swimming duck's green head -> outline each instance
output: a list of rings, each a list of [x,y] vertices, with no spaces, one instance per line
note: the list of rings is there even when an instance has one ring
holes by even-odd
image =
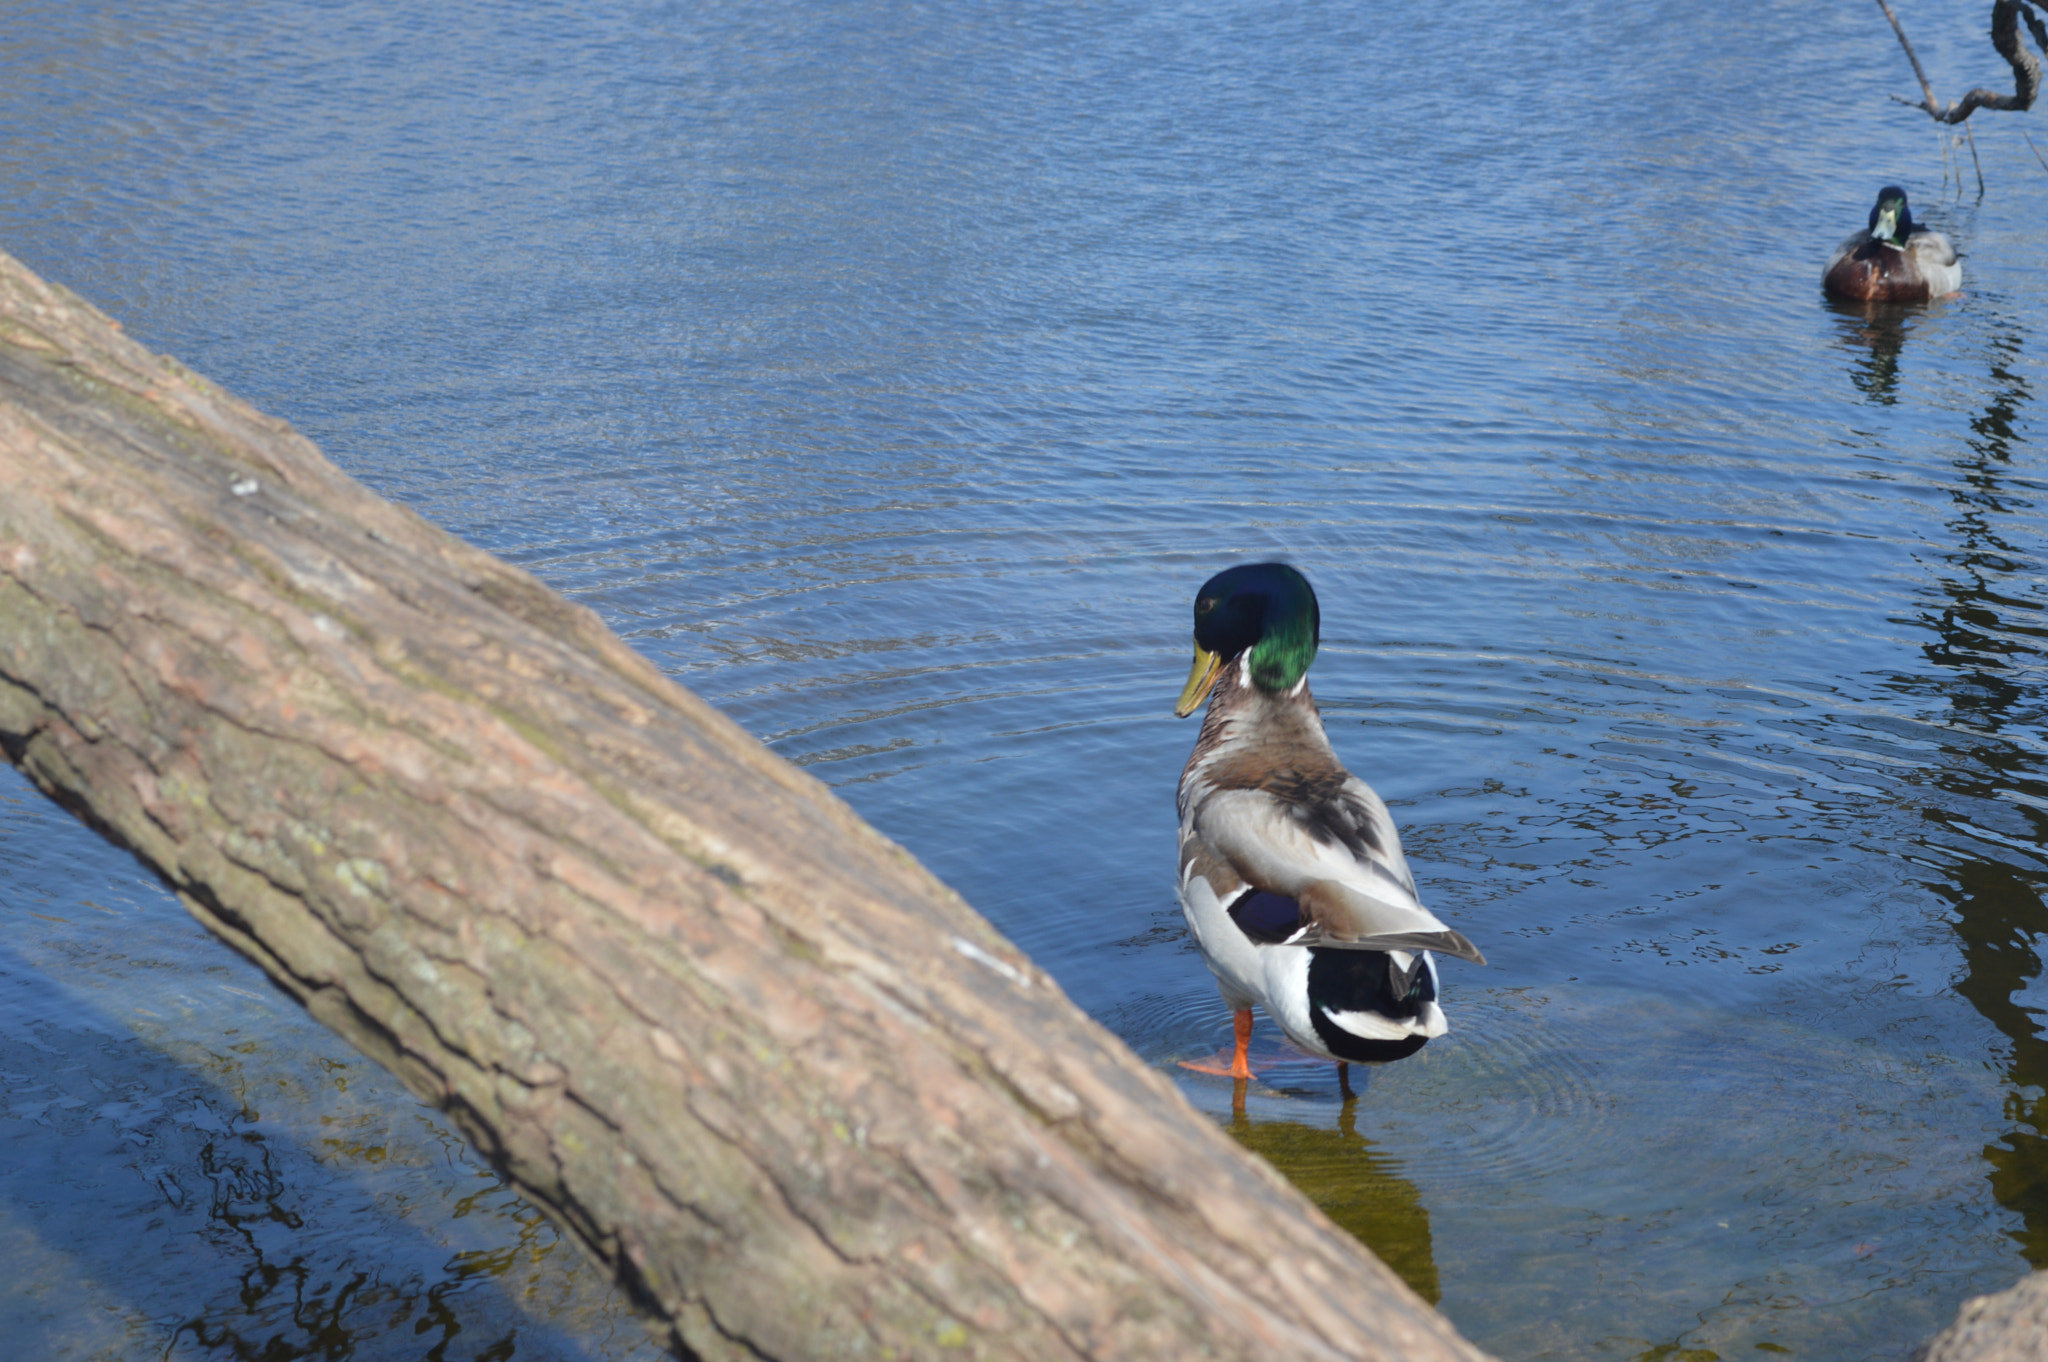
[[[1231,568],[1211,578],[1198,592],[1194,607],[1195,661],[1175,714],[1185,718],[1204,702],[1224,667],[1249,651],[1251,681],[1261,690],[1284,693],[1301,682],[1319,647],[1319,610],[1313,590],[1302,573],[1283,563],[1262,563]]]
[[[1907,201],[1906,191],[1897,186],[1887,186],[1879,191],[1877,202],[1870,212],[1869,222],[1872,239],[1903,247],[1907,238],[1915,228]]]

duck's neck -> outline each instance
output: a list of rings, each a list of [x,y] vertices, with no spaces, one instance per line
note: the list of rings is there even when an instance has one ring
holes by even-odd
[[[1332,752],[1316,705],[1305,678],[1286,692],[1268,692],[1252,684],[1244,655],[1227,663],[1213,688],[1201,730],[1181,780],[1184,795],[1193,788],[1211,783],[1204,777],[1218,768],[1231,765],[1242,755],[1255,750],[1277,755],[1299,752],[1328,756]]]

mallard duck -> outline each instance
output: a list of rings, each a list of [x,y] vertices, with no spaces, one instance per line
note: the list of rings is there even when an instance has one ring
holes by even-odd
[[[1289,565],[1266,563],[1231,568],[1211,578],[1195,597],[1194,667],[1174,713],[1185,718],[1207,699],[1205,722],[1179,782],[1179,898],[1236,1024],[1232,1077],[1247,1078],[1252,1006],[1259,1005],[1303,1051],[1339,1062],[1384,1062],[1406,1057],[1446,1030],[1432,950],[1484,965],[1481,953],[1420,903],[1389,810],[1372,789],[1344,769],[1328,740],[1305,677],[1319,646],[1319,605],[1306,577]]]
[[[1960,289],[1961,271],[1956,252],[1946,235],[1914,223],[1903,188],[1886,186],[1870,211],[1868,229],[1845,240],[1828,260],[1823,277],[1824,290],[1832,296],[1853,301],[1918,302],[1944,296]]]

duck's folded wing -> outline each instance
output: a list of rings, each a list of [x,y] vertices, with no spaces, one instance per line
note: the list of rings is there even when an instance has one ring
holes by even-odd
[[[1830,272],[1843,260],[1853,254],[1872,239],[1868,231],[1860,231],[1845,239],[1828,258],[1823,271],[1824,275]]]
[[[1435,917],[1417,898],[1391,821],[1377,797],[1354,781],[1363,798],[1347,789],[1339,798],[1345,807],[1304,807],[1260,790],[1220,791],[1206,800],[1194,816],[1198,833],[1212,853],[1225,859],[1250,885],[1297,900],[1305,925],[1287,944],[1382,950],[1433,950],[1483,964],[1484,959],[1468,940]]]
[[[1941,232],[1925,229],[1917,229],[1907,241],[1915,257],[1923,257],[1935,264],[1944,266],[1956,263],[1958,256],[1950,240]]]
[[[1462,934],[1441,923],[1418,902],[1392,903],[1339,882],[1326,880],[1310,883],[1296,897],[1308,925],[1291,944],[1388,951],[1434,951],[1484,966],[1485,958]]]

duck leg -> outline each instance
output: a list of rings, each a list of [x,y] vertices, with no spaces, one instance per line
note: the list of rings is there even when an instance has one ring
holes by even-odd
[[[1223,1057],[1220,1053],[1210,1060],[1181,1060],[1179,1066],[1198,1072],[1241,1080],[1248,1080],[1253,1076],[1249,1062],[1248,1048],[1253,1026],[1252,1011],[1247,1007],[1234,1011],[1235,1045],[1229,1068],[1223,1067]]]
[[[1234,1017],[1235,1047],[1231,1075],[1234,1079],[1247,1080],[1252,1076],[1248,1058],[1248,1047],[1253,1027],[1252,1011],[1248,1008],[1236,1010]]]

